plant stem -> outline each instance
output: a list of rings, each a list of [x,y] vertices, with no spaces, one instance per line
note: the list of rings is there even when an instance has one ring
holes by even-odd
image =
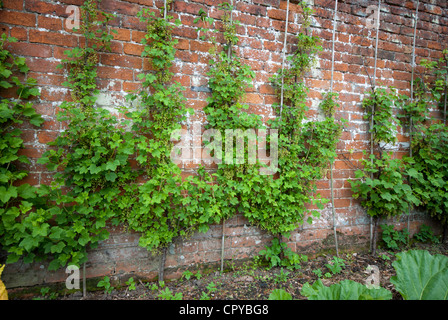
[[[223,220],[222,225],[222,229],[221,252],[221,275],[223,272],[224,259],[225,243],[225,220]]]
[[[377,243],[378,233],[378,228],[379,218],[380,217],[376,216],[372,219],[374,220],[374,224],[373,228],[374,228],[373,232],[372,247],[372,255],[375,256],[376,254]]]
[[[158,280],[159,278],[159,283],[162,281],[164,281],[164,272],[166,260],[167,249],[168,249],[166,245],[163,249],[163,250],[160,262],[159,269]]]
[[[83,266],[83,296],[85,299],[86,295],[86,290],[87,292],[86,283],[86,263],[84,263]]]

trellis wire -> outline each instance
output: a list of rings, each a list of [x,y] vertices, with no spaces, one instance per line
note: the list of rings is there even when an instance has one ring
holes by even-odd
[[[411,88],[411,92],[410,103],[412,103],[414,99],[414,83],[415,61],[415,56],[416,38],[417,24],[418,18],[419,0],[417,0],[416,13],[414,19],[414,26],[413,41],[412,60],[411,65],[412,63]],[[409,149],[410,157],[414,156],[413,155],[412,144],[412,138],[413,124],[412,115],[410,115],[410,125],[409,130],[410,142]],[[408,236],[408,242],[410,238],[410,220],[411,210],[411,206],[409,203],[408,208],[407,222]],[[409,175],[408,179],[410,184],[411,177]]]
[[[331,200],[332,210],[333,226],[335,243],[336,253],[337,257],[339,257],[339,252],[337,236],[337,232],[335,214],[334,196],[333,173],[333,162],[331,162],[330,167],[330,178]],[[334,58],[335,38],[337,18],[337,14],[338,0],[336,0],[335,4],[334,15],[333,25],[332,46],[332,54],[331,73],[330,88],[330,92],[333,92],[334,72]]]

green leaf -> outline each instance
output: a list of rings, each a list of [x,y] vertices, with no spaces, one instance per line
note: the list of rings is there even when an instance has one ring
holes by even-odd
[[[427,250],[411,250],[409,251],[397,254],[397,260],[392,264],[396,271],[396,276],[391,277],[391,281],[395,286],[396,290],[400,293],[405,300],[448,300],[448,257],[438,254],[433,256]]]
[[[334,284],[329,287],[320,284],[314,288],[309,286],[306,288],[304,293],[308,295],[309,300],[388,300],[392,299],[392,294],[389,290],[382,288],[377,289],[373,288],[369,289],[366,286],[352,280],[344,280],[335,284]]]
[[[108,172],[105,176],[106,180],[112,182],[114,182],[118,176],[117,175],[115,172]]]
[[[318,294],[319,290],[324,287],[325,287],[320,279],[319,279],[312,285],[311,285],[307,282],[303,285],[300,293],[304,296],[309,298]]]
[[[18,197],[17,196],[17,188],[14,186],[10,186],[7,190],[4,186],[0,187],[0,201],[4,202],[2,203],[6,203],[12,198]]]
[[[282,289],[274,289],[270,294],[268,300],[292,300],[292,296],[289,293]]]
[[[65,248],[66,244],[64,242],[60,241],[59,243],[58,241],[58,244],[52,246],[50,251],[52,252],[50,253],[61,253],[64,248]]]
[[[118,160],[113,160],[115,161],[111,161],[107,162],[106,167],[106,169],[111,171],[115,171],[120,164],[120,161]]]

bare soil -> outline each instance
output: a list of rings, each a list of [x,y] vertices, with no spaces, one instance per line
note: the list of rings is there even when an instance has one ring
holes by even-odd
[[[201,273],[201,277],[191,276],[188,280],[184,278],[175,280],[166,281],[163,288],[157,288],[155,283],[145,283],[140,280],[136,280],[136,290],[130,290],[127,286],[120,289],[114,289],[110,294],[106,294],[103,290],[88,292],[84,298],[81,292],[51,298],[61,300],[158,300],[165,299],[162,294],[168,287],[172,294],[181,293],[183,300],[199,300],[206,298],[213,300],[266,300],[274,289],[281,288],[290,293],[295,300],[302,300],[307,299],[299,293],[306,282],[313,284],[318,278],[318,269],[322,272],[320,278],[324,284],[328,286],[346,279],[365,284],[371,274],[366,270],[369,265],[379,267],[380,286],[389,290],[393,293],[393,301],[402,299],[389,280],[395,273],[392,263],[395,259],[394,253],[389,251],[377,250],[377,255],[373,257],[370,253],[354,252],[348,252],[340,253],[339,257],[344,259],[345,265],[340,273],[332,274],[325,265],[333,259],[334,255],[321,255],[302,263],[299,270],[289,270],[276,267],[268,270],[264,267],[256,266],[251,261],[237,267],[228,264],[230,270],[221,274],[219,270],[210,272],[206,274]],[[423,244],[413,244],[411,249],[425,249],[434,254],[443,254],[448,256],[448,244],[427,245]],[[212,285],[215,289],[210,290]]]

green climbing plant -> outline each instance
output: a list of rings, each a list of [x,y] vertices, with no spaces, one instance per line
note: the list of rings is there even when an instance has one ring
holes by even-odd
[[[167,247],[177,237],[188,237],[198,230],[203,232],[207,231],[210,224],[215,221],[219,221],[219,208],[216,204],[215,197],[216,187],[210,174],[200,168],[196,175],[182,179],[181,170],[173,160],[174,141],[179,140],[178,133],[182,132],[181,122],[185,120],[190,111],[185,106],[184,88],[178,83],[171,81],[174,75],[171,70],[176,52],[174,47],[178,41],[171,35],[179,21],[172,22],[173,17],[161,12],[160,16],[148,9],[143,9],[138,15],[147,25],[147,32],[142,42],[145,46],[142,56],[150,62],[152,71],[138,75],[142,81],[142,89],[128,97],[136,105],[134,110],[127,114],[131,120],[136,149],[136,160],[142,173],[149,178],[143,184],[133,183],[125,187],[125,196],[131,204],[132,209],[125,213],[123,220],[130,229],[141,233],[139,244],[152,252],[165,251]]]
[[[303,21],[302,28],[297,36],[298,49],[288,57],[289,67],[280,70],[271,80],[279,95],[283,92],[285,102],[283,106],[275,105],[277,118],[264,124],[258,115],[247,113],[248,107],[242,102],[246,88],[251,85],[254,75],[248,66],[243,65],[233,49],[238,40],[236,32],[237,21],[231,19],[231,4],[221,4],[224,14],[222,18],[224,38],[226,42],[222,49],[216,45],[215,36],[210,40],[215,44],[211,52],[212,58],[210,62],[209,83],[212,93],[204,110],[207,116],[208,128],[219,130],[224,146],[230,137],[225,136],[225,129],[246,131],[253,128],[253,136],[245,136],[242,163],[219,163],[215,177],[220,190],[218,202],[222,209],[222,217],[230,217],[236,213],[242,214],[251,223],[275,235],[285,235],[296,228],[305,221],[306,214],[310,211],[314,217],[320,216],[317,210],[309,210],[310,204],[322,209],[326,201],[316,194],[315,181],[324,177],[327,166],[336,157],[335,148],[342,129],[342,124],[330,117],[322,121],[306,121],[306,107],[307,89],[303,78],[306,72],[311,69],[316,53],[321,49],[318,38],[311,35],[309,28],[313,10],[302,1]],[[249,162],[249,143],[251,138],[258,142],[255,133],[268,129],[278,130],[278,170],[276,174],[266,175],[260,174],[260,169],[267,166],[258,161]],[[334,114],[335,102],[333,94],[326,101],[327,105],[323,111]],[[198,20],[213,25],[204,12]],[[269,146],[273,138],[271,134],[267,139]],[[233,159],[239,157],[234,150]],[[281,256],[290,257],[284,251]],[[309,217],[307,221],[311,223],[313,218]]]
[[[377,239],[377,228],[379,219],[387,217],[397,216],[407,212],[409,205],[419,205],[420,202],[407,182],[409,171],[408,164],[410,160],[407,156],[402,159],[395,158],[392,149],[397,140],[397,130],[401,123],[396,115],[406,101],[406,97],[398,95],[394,88],[387,89],[380,86],[371,91],[365,98],[362,105],[367,111],[364,119],[372,119],[373,125],[370,129],[374,146],[372,155],[365,152],[362,161],[363,169],[358,169],[355,173],[356,180],[350,180],[353,193],[353,198],[361,200],[361,205],[367,210],[367,214],[374,218],[373,250],[375,254]]]
[[[409,166],[409,172],[411,179],[410,184],[420,202],[419,208],[427,212],[431,216],[439,220],[445,229],[448,224],[448,200],[447,196],[448,166],[446,161],[448,136],[448,130],[446,124],[431,116],[429,108],[432,106],[440,109],[445,120],[446,102],[448,81],[447,72],[448,50],[444,50],[441,58],[436,61],[429,61],[422,58],[421,65],[425,67],[425,74],[415,79],[416,87],[414,100],[407,103],[404,108],[404,116],[412,121],[412,146],[413,154],[412,161]]]
[[[24,164],[30,164],[30,159],[20,151],[24,148],[23,132],[19,127],[24,124],[29,124],[33,129],[41,126],[44,120],[36,111],[33,106],[33,98],[40,95],[35,79],[27,76],[28,68],[24,58],[14,56],[6,47],[8,43],[17,42],[16,38],[6,36],[5,33],[0,38],[0,89],[3,97],[0,101],[0,128],[1,132],[0,139],[0,245],[8,253],[7,262],[11,263],[17,261],[20,257],[24,257],[25,261],[29,262],[42,252],[40,245],[45,242],[45,238],[48,234],[49,224],[44,222],[46,211],[40,198],[40,189],[27,183],[20,182],[28,176],[28,172],[22,169]],[[25,76],[23,81],[19,78],[19,74]],[[9,94],[12,98],[6,98]]]
[[[128,121],[121,121],[109,111],[96,105],[96,101],[100,92],[96,83],[99,52],[110,50],[111,31],[108,25],[113,15],[98,10],[98,1],[88,0],[81,7],[81,25],[79,31],[85,40],[84,46],[65,51],[67,58],[62,60],[60,67],[66,69],[67,79],[63,84],[70,89],[73,101],[66,101],[61,104],[57,119],[67,124],[67,128],[53,141],[48,144],[53,147],[45,152],[38,162],[46,165],[49,170],[54,171],[54,182],[49,186],[42,186],[46,191],[46,197],[51,216],[55,223],[51,230],[50,238],[57,243],[57,248],[50,250],[53,258],[49,268],[56,269],[68,263],[79,264],[87,261],[87,249],[96,247],[99,242],[108,238],[109,233],[106,227],[109,222],[119,224],[116,213],[127,208],[126,199],[121,198],[124,186],[136,177],[130,165],[130,158],[134,153],[133,135],[125,130]]]

